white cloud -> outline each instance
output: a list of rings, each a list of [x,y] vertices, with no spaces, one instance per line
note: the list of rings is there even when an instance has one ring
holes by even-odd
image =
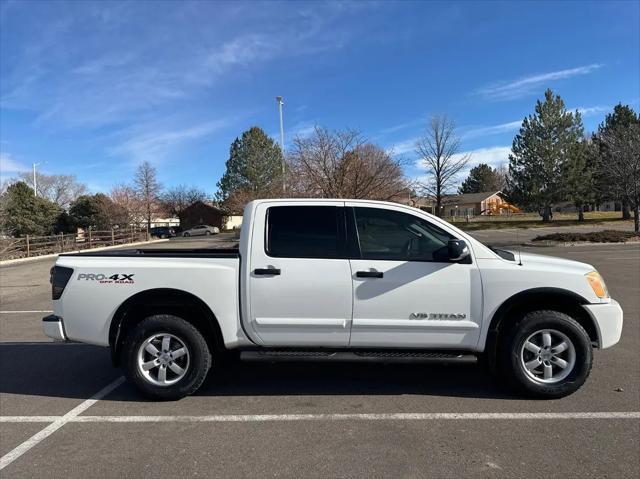
[[[420,125],[421,124],[426,124],[426,120],[423,118],[418,119],[403,123],[386,128],[380,130],[380,133],[385,134],[396,132],[404,129]]]
[[[111,150],[112,154],[128,156],[135,161],[149,161],[161,159],[171,149],[185,142],[196,140],[207,136],[218,130],[227,126],[232,122],[229,120],[216,120],[197,125],[184,129],[173,129],[157,130],[136,135]]]
[[[335,19],[341,12],[320,4],[303,13],[297,9],[272,10],[205,2],[201,5],[164,5],[149,24],[147,8],[104,2],[98,6],[85,2],[77,2],[64,12],[58,12],[53,6],[38,8],[30,18],[29,29],[19,23],[6,35],[21,39],[11,46],[21,55],[9,56],[3,67],[2,108],[32,111],[38,115],[38,122],[57,127],[94,128],[146,120],[140,117],[157,115],[161,107],[172,113],[195,100],[209,97],[218,92],[224,82],[245,80],[255,75],[271,61],[315,54],[342,48],[354,32],[348,28],[335,26]],[[21,30],[31,31],[37,29],[39,35],[21,34]],[[78,38],[85,38],[88,30],[92,34],[80,44]],[[62,19],[55,22],[49,16]]]
[[[508,162],[508,156],[511,152],[511,147],[505,146],[495,146],[491,147],[483,148],[461,152],[455,155],[453,159],[459,159],[466,155],[470,155],[470,159],[467,166],[467,170],[482,163],[495,167]],[[418,168],[424,168],[423,160],[417,160],[415,166]]]
[[[613,108],[609,106],[594,106],[592,107],[579,107],[575,109],[583,116],[590,116],[599,114],[611,111]]]
[[[289,136],[292,138],[300,137],[301,138],[305,138],[311,136],[315,131],[316,125],[309,123],[300,123],[292,128]]]
[[[416,144],[419,139],[418,137],[414,137],[394,144],[387,148],[388,153],[394,156],[398,156],[403,155],[409,153],[414,153],[416,149]]]
[[[497,134],[517,131],[522,125],[522,120],[513,121],[492,126],[474,128],[462,133],[461,136],[465,139],[475,138],[480,137]],[[611,111],[614,108],[610,106],[593,106],[591,107],[584,107],[570,108],[567,110],[572,112],[576,110],[584,117],[591,116]]]
[[[514,131],[520,128],[522,120],[513,121],[505,123],[492,126],[475,128],[468,131],[462,134],[462,137],[467,138],[473,138]]]
[[[469,169],[481,163],[487,164],[493,167],[495,167],[508,162],[508,157],[511,152],[511,147],[507,146],[493,146],[495,147],[482,148],[461,153],[461,155],[470,154],[470,160],[468,165]]]
[[[539,89],[547,87],[550,82],[566,79],[577,76],[589,74],[603,67],[603,64],[592,64],[566,69],[523,77],[517,80],[509,82],[501,82],[481,88],[476,92],[488,99],[501,100],[509,100],[519,98]]]
[[[494,147],[483,148],[461,152],[453,157],[458,159],[466,155],[470,155],[470,159],[465,168],[458,173],[455,178],[458,183],[467,176],[472,168],[482,163],[487,164],[494,168],[498,167],[504,164],[508,164],[508,157],[511,152],[511,148],[507,146],[492,146]],[[424,165],[422,160],[416,160],[415,167],[422,173],[413,177],[412,180],[419,184],[427,184],[431,179],[429,176],[424,174]]]
[[[295,138],[307,138],[311,136],[314,132],[317,124],[307,121],[302,121],[289,128],[285,127],[284,133],[285,135],[285,149],[289,148]],[[279,145],[280,143],[280,130],[271,134],[270,137]]]
[[[28,171],[29,167],[13,159],[9,154],[2,152],[0,155],[0,176],[5,177],[9,173],[18,173]]]

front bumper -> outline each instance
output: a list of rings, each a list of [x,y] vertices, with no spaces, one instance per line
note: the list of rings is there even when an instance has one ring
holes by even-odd
[[[49,337],[55,340],[60,341],[66,341],[67,339],[64,328],[63,318],[55,315],[50,315],[42,318],[43,330],[44,334]]]
[[[598,330],[598,348],[603,349],[613,346],[620,340],[623,323],[623,311],[618,302],[612,299],[609,303],[593,304],[589,304],[583,306],[591,316]]]

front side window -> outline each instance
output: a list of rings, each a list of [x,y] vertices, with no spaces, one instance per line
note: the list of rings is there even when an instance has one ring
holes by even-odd
[[[413,215],[396,211],[383,209],[354,207],[355,218],[362,259],[396,260],[405,261],[448,261],[448,241],[455,237],[425,220]]]
[[[339,208],[330,206],[278,206],[269,208],[267,215],[266,250],[269,255],[275,257],[314,258],[340,258],[340,221]]]

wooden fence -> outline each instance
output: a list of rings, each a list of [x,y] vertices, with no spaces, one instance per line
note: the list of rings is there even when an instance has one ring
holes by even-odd
[[[68,252],[95,248],[99,247],[121,245],[148,240],[146,230],[134,228],[103,230],[99,231],[89,228],[82,233],[64,234],[45,236],[35,236],[29,235],[19,238],[8,238],[0,239],[0,260],[5,260],[39,256],[47,254]]]

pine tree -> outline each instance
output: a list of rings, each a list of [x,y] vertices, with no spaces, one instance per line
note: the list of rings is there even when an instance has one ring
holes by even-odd
[[[230,154],[226,164],[226,171],[217,185],[219,190],[217,196],[220,201],[225,202],[232,194],[242,191],[249,197],[254,199],[271,196],[278,189],[281,182],[283,156],[280,148],[261,128],[253,127],[243,133],[241,137],[235,139],[230,148]]]
[[[509,161],[508,196],[510,200],[527,208],[538,210],[544,221],[550,221],[552,205],[564,199],[565,193],[565,174],[569,157],[584,134],[579,112],[573,114],[567,111],[561,98],[549,89],[545,93],[545,102],[537,101],[534,114],[525,118],[519,132],[514,139]]]
[[[59,207],[47,199],[34,195],[34,191],[25,182],[19,181],[8,187],[0,199],[0,206],[3,223],[1,227],[4,233],[14,236],[35,235],[48,235],[52,233],[53,227],[60,212]]]
[[[505,178],[499,171],[486,164],[481,163],[470,170],[468,177],[464,181],[459,189],[459,193],[463,194],[470,193],[495,192],[503,189]]]
[[[633,125],[640,125],[640,115],[638,115],[627,105],[623,105],[620,103],[613,108],[613,113],[607,114],[603,123],[599,125],[597,133],[593,135],[593,140],[597,147],[599,168],[595,169],[596,181],[596,187],[598,196],[601,201],[612,200],[621,202],[622,206],[622,215],[623,219],[630,219],[629,203],[624,190],[619,187],[619,183],[612,175],[612,170],[608,165],[618,159],[611,154],[608,142],[604,139],[612,136],[614,132],[630,128]]]

